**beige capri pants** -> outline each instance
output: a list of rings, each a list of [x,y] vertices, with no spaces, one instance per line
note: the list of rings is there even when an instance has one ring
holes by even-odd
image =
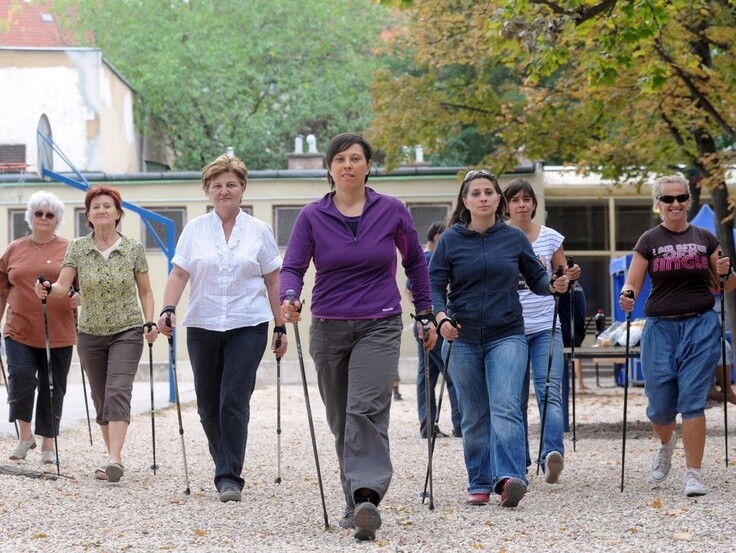
[[[90,391],[97,414],[96,421],[99,425],[105,425],[112,421],[130,422],[131,402],[133,383],[143,351],[143,327],[138,327],[108,336],[100,336],[80,333],[78,337],[78,352],[83,369],[87,374],[90,385]]]

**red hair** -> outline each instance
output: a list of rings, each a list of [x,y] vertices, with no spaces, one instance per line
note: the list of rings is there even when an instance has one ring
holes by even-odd
[[[120,214],[120,216],[116,221],[115,226],[117,227],[124,213],[122,206],[122,197],[116,188],[102,185],[96,185],[89,188],[85,197],[85,215],[87,218],[87,224],[89,228],[93,228],[93,226],[89,220],[88,216],[90,209],[91,202],[96,198],[102,195],[107,195],[112,198],[116,208]]]

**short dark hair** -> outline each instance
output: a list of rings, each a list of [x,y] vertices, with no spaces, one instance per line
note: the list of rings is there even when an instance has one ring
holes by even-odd
[[[536,214],[536,210],[538,206],[538,202],[533,188],[527,180],[523,178],[516,178],[508,184],[504,191],[504,195],[507,202],[508,202],[515,196],[520,193],[530,196],[532,200],[533,204],[532,218],[534,218]]]
[[[440,234],[444,231],[444,223],[441,221],[436,221],[431,223],[427,231],[427,241],[434,241],[435,237]]]
[[[335,136],[330,143],[325,154],[325,158],[327,167],[327,179],[331,189],[334,189],[335,183],[330,173],[329,169],[332,161],[337,154],[349,148],[355,144],[359,144],[363,151],[367,162],[371,162],[373,157],[373,150],[369,142],[360,134],[352,132],[346,132]],[[363,182],[366,183],[369,175],[367,173]]]

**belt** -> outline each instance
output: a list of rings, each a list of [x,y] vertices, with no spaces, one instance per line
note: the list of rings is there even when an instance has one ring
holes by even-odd
[[[692,313],[688,313],[679,315],[669,316],[661,316],[658,318],[669,320],[673,320],[675,321],[687,319],[696,316],[700,314],[701,313],[694,312]]]

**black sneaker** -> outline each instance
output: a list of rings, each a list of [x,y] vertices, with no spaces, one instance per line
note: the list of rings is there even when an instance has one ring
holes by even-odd
[[[362,502],[356,508],[353,518],[353,522],[356,528],[354,535],[356,539],[361,541],[374,540],[376,530],[380,528],[382,524],[381,518],[377,508],[373,503],[367,502]]]

